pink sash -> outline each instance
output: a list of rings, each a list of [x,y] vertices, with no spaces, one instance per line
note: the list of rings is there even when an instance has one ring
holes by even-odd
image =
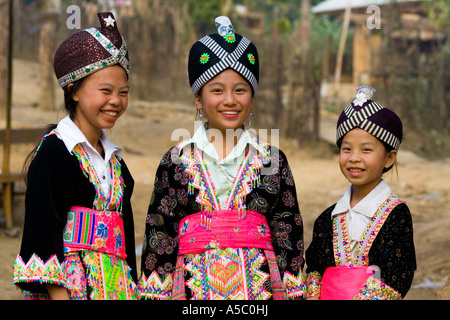
[[[203,213],[200,212],[183,218],[179,225],[179,254],[200,253],[208,249],[229,247],[234,248],[243,248],[247,247],[273,250],[272,243],[271,233],[265,217],[257,212],[249,211],[244,219],[240,219],[237,210],[216,210],[210,216],[210,230],[205,229]]]
[[[320,300],[351,300],[357,295],[370,276],[372,276],[377,269],[375,266],[363,267],[356,267],[339,266],[337,267],[328,267],[323,275],[321,296],[320,294]]]
[[[123,221],[120,213],[113,211],[98,211],[93,209],[82,207],[73,206],[68,213],[67,222],[63,234],[64,245],[66,253],[79,250],[90,250],[107,253],[126,259],[125,240]]]
[[[240,217],[239,210],[218,210],[208,214],[207,220],[205,217],[206,212],[200,212],[186,217],[182,219],[179,225],[179,248],[177,262],[175,270],[172,295],[172,299],[177,300],[182,300],[186,299],[185,291],[184,272],[184,254],[195,253],[200,253],[210,249],[219,248],[246,248],[246,247],[263,249],[266,256],[269,267],[272,284],[272,295],[275,300],[281,300],[286,299],[285,290],[284,286],[282,282],[272,245],[272,239],[270,230],[266,218],[257,212],[247,210],[245,218]],[[204,220],[208,221],[207,226]]]

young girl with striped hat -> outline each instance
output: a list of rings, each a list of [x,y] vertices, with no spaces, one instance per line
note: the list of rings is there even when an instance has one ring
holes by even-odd
[[[383,179],[383,174],[391,169],[396,162],[399,147],[403,136],[402,123],[399,117],[392,111],[371,100],[374,89],[366,86],[358,87],[355,99],[340,115],[337,125],[337,145],[339,149],[339,165],[343,175],[351,184],[341,199],[322,213],[315,221],[312,241],[306,252],[308,294],[307,299],[402,299],[410,289],[416,267],[412,219],[409,209],[405,202],[397,197]]]

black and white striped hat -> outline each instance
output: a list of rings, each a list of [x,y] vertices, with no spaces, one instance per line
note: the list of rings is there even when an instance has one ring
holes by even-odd
[[[336,142],[339,147],[345,134],[355,128],[360,128],[365,131],[374,136],[394,149],[398,150],[402,140],[403,134],[403,129],[401,120],[394,112],[371,100],[373,94],[376,90],[367,86],[362,86],[357,88],[357,92],[355,98],[350,105],[347,106],[341,114],[338,120],[337,125]]]
[[[190,85],[195,96],[206,83],[223,71],[230,68],[239,73],[250,84],[254,95],[258,85],[259,77],[259,62],[257,50],[254,44],[246,38],[236,33],[228,17],[221,16],[214,19],[219,33],[205,36],[196,42],[192,47],[189,54],[188,69]]]

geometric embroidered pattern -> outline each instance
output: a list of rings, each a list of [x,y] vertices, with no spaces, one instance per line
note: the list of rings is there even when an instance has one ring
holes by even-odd
[[[301,297],[305,295],[307,291],[306,284],[304,277],[301,270],[300,269],[298,276],[299,277],[296,277],[290,273],[291,272],[286,271],[283,278],[283,282],[286,288],[287,298]]]
[[[143,298],[148,299],[157,299],[166,300],[171,299],[172,287],[173,287],[172,274],[168,275],[164,281],[162,282],[157,272],[153,271],[151,275],[147,279],[143,273],[138,286],[140,292],[136,293]]]
[[[186,269],[190,272],[192,276],[186,284],[191,290],[193,294],[192,300],[201,300],[205,299],[216,300],[266,300],[272,295],[266,291],[263,284],[268,279],[269,275],[259,270],[260,266],[264,263],[265,258],[257,248],[244,248],[240,249],[226,248],[217,249],[209,250],[203,253],[190,255],[186,264]]]
[[[25,265],[24,261],[23,261],[21,256],[18,255],[14,263],[12,276],[13,278],[13,283],[24,282],[39,282],[44,283],[55,284],[61,286],[65,286],[66,282],[66,278],[62,271],[61,264],[60,264],[56,255],[52,255],[45,263],[34,253]]]
[[[370,276],[357,295],[352,300],[402,300],[401,294],[383,282],[377,279],[372,276]]]
[[[399,204],[405,202],[398,198],[395,194],[392,194],[378,209],[367,226],[359,242],[357,243],[354,257],[352,259],[352,254],[350,249],[347,229],[346,214],[345,212],[334,216],[333,223],[333,243],[336,266],[368,266],[369,261],[368,256],[372,244],[391,211]]]

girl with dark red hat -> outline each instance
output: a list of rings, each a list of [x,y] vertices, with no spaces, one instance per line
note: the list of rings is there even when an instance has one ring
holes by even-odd
[[[34,299],[46,298],[57,299],[133,299],[135,284],[137,279],[132,208],[130,200],[134,184],[133,179],[121,155],[121,150],[107,138],[104,129],[112,128],[117,120],[127,109],[129,88],[128,83],[129,63],[127,46],[117,27],[113,13],[98,13],[101,28],[91,28],[76,33],[63,42],[57,50],[54,59],[55,74],[64,91],[67,116],[43,138],[29,166],[27,177],[27,188],[25,202],[25,221],[21,249],[13,267],[13,283],[24,292],[25,298]]]
[[[207,118],[191,138],[170,149],[164,156],[156,173],[155,184],[148,211],[141,266],[142,274],[139,284],[140,297],[155,299],[194,299],[198,300],[229,299],[261,300],[270,299],[291,299],[302,297],[305,289],[302,271],[303,263],[303,227],[293,178],[285,155],[278,149],[261,140],[246,126],[251,116],[259,72],[259,60],[255,45],[243,36],[235,33],[228,17],[218,17],[215,22],[219,32],[201,38],[192,46],[189,56],[189,81],[194,94],[196,107],[202,118]]]
[[[342,173],[351,184],[341,199],[322,213],[315,222],[312,241],[306,253],[308,293],[307,298],[340,300],[353,299],[402,299],[410,289],[416,267],[416,262],[413,235],[412,218],[406,203],[395,195],[382,178],[383,174],[391,169],[395,164],[399,147],[403,136],[401,120],[394,112],[371,100],[374,89],[366,86],[358,87],[355,99],[340,115],[337,125],[337,144],[339,148],[339,163]]]

